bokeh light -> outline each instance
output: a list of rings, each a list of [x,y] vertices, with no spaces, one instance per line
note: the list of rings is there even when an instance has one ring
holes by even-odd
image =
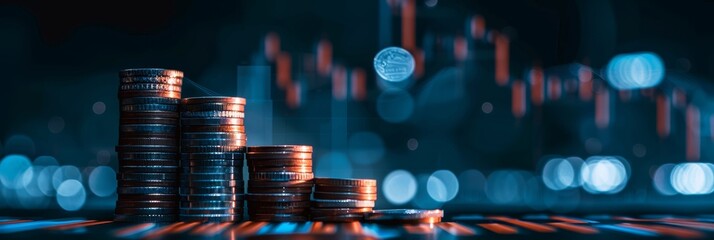
[[[92,111],[96,114],[99,115],[103,114],[106,110],[106,106],[104,102],[98,101],[99,102],[95,102],[92,107]]]
[[[556,158],[548,160],[543,168],[541,178],[546,187],[553,190],[562,190],[568,188],[578,187],[580,184],[580,174],[583,162],[580,158],[574,157],[565,159],[563,158]]]
[[[378,97],[376,102],[377,106],[376,107],[378,115],[384,120],[391,123],[398,123],[406,121],[412,116],[414,109],[414,101],[411,95],[406,91],[398,89],[389,89],[382,92]]]
[[[85,202],[86,198],[86,192],[81,182],[77,180],[73,179],[69,179],[62,182],[57,189],[56,200],[60,207],[65,210],[70,211],[75,211],[81,209]]]
[[[410,138],[407,142],[407,148],[412,151],[416,150],[418,148],[419,144],[418,140],[414,138]]]
[[[601,194],[612,194],[620,192],[627,184],[629,177],[629,166],[619,158],[606,156],[606,157],[594,156],[587,159],[581,170],[581,177],[584,189],[590,193]]]
[[[3,187],[11,189],[17,189],[23,187],[23,176],[27,170],[32,167],[30,160],[26,157],[22,155],[13,154],[5,157],[0,161],[0,181]]]
[[[54,189],[58,189],[60,184],[66,180],[72,179],[77,180],[81,182],[82,180],[82,176],[81,172],[77,167],[70,165],[65,165],[60,167],[53,173],[52,178],[52,185]]]
[[[348,142],[349,149],[348,154],[351,160],[355,163],[364,165],[368,165],[376,162],[380,160],[384,155],[386,150],[385,149],[384,142],[380,136],[373,132],[358,132],[351,135]]]
[[[653,185],[656,190],[661,194],[669,196],[672,195],[676,195],[677,191],[673,187],[670,180],[670,177],[675,166],[675,164],[664,164],[657,168],[653,176]]]
[[[482,113],[489,114],[493,111],[493,107],[492,103],[488,102],[484,102],[481,106]]]
[[[607,81],[614,87],[621,90],[645,88],[653,87],[659,84],[665,75],[664,65],[661,59],[657,54],[650,52],[642,52],[638,53],[616,55],[609,63],[606,69]]]
[[[428,190],[428,182],[431,174],[420,174],[416,176],[417,184],[417,188],[415,196],[411,202],[416,208],[423,209],[430,209],[441,208],[445,203],[438,201],[431,197]]]
[[[94,194],[100,197],[106,197],[112,195],[116,191],[117,183],[116,177],[116,173],[111,167],[103,166],[98,166],[92,170],[88,178],[88,182],[89,188]]]
[[[712,193],[714,190],[714,165],[707,163],[683,163],[676,165],[672,171],[670,179],[672,187],[679,193],[685,195],[699,195]]]
[[[382,188],[385,197],[390,203],[398,205],[404,204],[412,200],[416,194],[417,188],[417,182],[415,177],[409,172],[405,170],[399,169],[391,172],[386,176],[382,182]]]
[[[441,202],[446,202],[450,201],[458,194],[459,190],[459,182],[457,178],[454,173],[448,170],[438,170],[431,174],[428,179],[427,184],[427,191],[430,197],[436,201]]]
[[[314,169],[315,175],[326,177],[331,177],[348,178],[352,177],[353,172],[353,168],[346,154],[342,152],[336,151],[332,151],[322,155],[319,159],[316,160]]]
[[[52,156],[39,156],[33,161],[33,165],[38,166],[54,166],[59,165],[58,161]]]

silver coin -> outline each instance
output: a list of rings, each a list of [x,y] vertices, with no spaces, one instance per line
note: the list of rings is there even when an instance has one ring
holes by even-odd
[[[196,125],[207,126],[236,125],[242,126],[244,123],[244,118],[182,118],[181,121],[182,125],[187,126]]]
[[[182,105],[182,111],[192,111],[190,112],[199,111],[235,111],[244,112],[246,106],[242,104],[220,103],[204,103],[202,104],[188,104]]]
[[[189,112],[183,111],[185,112],[181,112],[181,117],[190,118],[244,118],[245,115],[244,112],[234,111],[207,111],[193,112]]]
[[[242,132],[182,132],[182,139],[195,140],[245,140],[248,136]],[[212,145],[210,144],[202,144],[205,145]]]
[[[122,160],[154,160],[154,159],[158,160],[160,159],[176,161],[179,157],[179,154],[175,153],[157,152],[121,152],[119,153],[118,154],[118,158]]]
[[[377,183],[376,179],[366,179],[344,178],[314,178],[315,185],[326,186],[346,187],[350,186],[363,187],[376,187]]]
[[[415,67],[415,62],[413,57],[407,50],[397,47],[388,47],[378,52],[373,61],[374,68],[378,75],[385,80],[390,81],[401,81],[406,79],[412,75]]]
[[[241,167],[245,164],[243,164],[243,160],[237,160],[215,159],[210,159],[192,160],[182,159],[181,162],[182,166],[189,167],[220,167],[218,166],[227,167]]]
[[[219,146],[226,147],[243,148],[247,145],[247,140],[243,139],[229,140],[207,139],[196,140],[192,139],[183,139],[180,146],[187,148],[194,148],[197,146]]]
[[[238,168],[239,167],[234,167],[212,166],[206,166],[204,167],[198,166],[195,167],[185,168],[185,172],[193,174],[241,174],[242,172],[242,167]]]
[[[156,104],[132,104],[130,105],[122,105],[120,108],[121,111],[128,112],[174,112],[178,111],[178,105]]]
[[[176,146],[179,144],[178,143],[177,139],[173,138],[158,138],[154,137],[138,138],[130,138],[126,137],[128,138],[120,138],[119,140],[119,144],[122,145],[161,145]]]
[[[117,179],[120,180],[140,181],[143,180],[178,180],[178,174],[174,173],[118,173],[117,175]]]
[[[176,152],[180,149],[176,146],[158,145],[119,145],[121,146],[116,146],[115,149],[118,152]]]
[[[181,97],[181,92],[179,91],[173,91],[153,90],[123,90],[118,92],[118,97],[121,98],[146,97],[158,97],[171,98],[180,99]]]
[[[177,126],[173,125],[155,124],[127,124],[123,125],[120,125],[120,132],[145,132],[154,133],[152,132],[161,133],[176,133],[178,130]]]
[[[133,68],[131,69],[124,69],[118,72],[120,78],[126,77],[147,76],[161,76],[181,78],[184,76],[183,72],[177,70],[158,68]]]
[[[242,180],[242,173],[188,173],[182,172],[180,178],[187,181],[214,181],[235,180]]]
[[[367,214],[367,220],[408,220],[430,218],[443,218],[444,213],[443,210],[438,209],[432,210],[408,209],[387,209],[383,210],[375,210]]]
[[[217,152],[244,152],[245,150],[245,146],[231,146],[213,145],[211,146],[205,145],[203,146],[190,146],[182,147],[182,152],[189,153],[196,153]]]
[[[222,187],[218,188],[181,188],[179,189],[179,193],[183,195],[202,194],[240,194],[244,193],[244,192],[242,188],[239,190],[233,187]]]
[[[243,207],[243,201],[202,201],[200,202],[180,202],[179,207],[184,208],[202,208],[223,207],[236,208]]]
[[[215,103],[228,103],[245,105],[246,104],[246,100],[247,99],[238,97],[216,96],[203,96],[201,97],[194,97],[186,98],[182,99],[182,103],[185,104],[194,104]]]
[[[117,189],[117,193],[120,194],[149,194],[153,193],[162,194],[178,194],[178,188],[176,187],[118,187]]]
[[[276,202],[285,202],[306,201],[310,201],[310,194],[306,194],[284,193],[248,193],[245,198],[250,201]]]
[[[222,194],[180,194],[178,198],[182,201],[198,202],[207,201],[243,201],[245,198],[243,194]]]
[[[176,85],[182,85],[182,79],[181,77],[177,77],[155,76],[137,76],[135,77],[121,77],[120,80],[121,83],[156,83]]]
[[[180,100],[171,98],[151,97],[138,97],[136,98],[128,98],[120,99],[120,104],[123,105],[145,104],[155,104],[174,105],[178,106],[180,104]]]
[[[182,215],[201,215],[208,214],[206,215],[219,214],[223,214],[242,215],[243,213],[243,209],[241,208],[209,208],[211,209],[205,208],[198,209],[190,208],[182,208],[184,209],[179,209],[179,214]]]
[[[308,173],[286,172],[253,172],[249,174],[249,180],[266,181],[290,181],[309,180],[313,179],[314,175],[313,173]]]
[[[153,83],[125,83],[120,85],[120,91],[142,91],[146,90],[153,91],[157,90],[160,91],[181,92],[181,86],[173,85],[169,84]]]
[[[178,185],[179,184],[175,181],[155,180],[144,180],[140,181],[124,180],[117,180],[117,187],[177,187]]]
[[[340,199],[336,200],[320,199],[312,199],[312,206],[318,208],[373,208],[375,205],[375,201],[359,200]]]
[[[175,122],[178,122],[178,119],[180,115],[178,112],[120,112],[120,120],[130,118],[166,118],[175,120]],[[170,125],[178,125],[173,123]]]
[[[183,158],[194,160],[209,159],[235,159],[235,160],[239,159],[241,160],[245,158],[245,153],[225,152],[206,152],[204,153],[183,153],[181,154]]]
[[[190,188],[194,188],[198,189],[203,188],[238,188],[243,189],[244,183],[242,180],[224,180],[216,181],[210,180],[206,181],[196,180],[192,180],[190,181],[186,181],[184,186],[183,184],[182,187]]]
[[[148,166],[119,166],[118,171],[122,173],[177,173],[178,171],[178,166],[164,166],[154,165]]]
[[[175,125],[179,125],[179,121],[175,118],[153,117],[138,118],[120,117],[119,122],[121,125],[132,124],[154,124]]]

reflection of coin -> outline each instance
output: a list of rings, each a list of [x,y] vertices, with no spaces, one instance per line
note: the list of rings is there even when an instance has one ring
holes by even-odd
[[[380,51],[374,58],[374,66],[375,70],[379,76],[388,81],[401,81],[406,79],[413,73],[415,65],[414,57],[407,51],[398,47],[389,47]]]

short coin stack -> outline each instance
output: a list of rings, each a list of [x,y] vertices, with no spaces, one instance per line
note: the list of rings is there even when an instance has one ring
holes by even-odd
[[[249,176],[247,201],[249,218],[253,221],[307,221],[310,204],[310,196],[313,184],[312,159],[312,147],[296,145],[276,145],[272,146],[254,146],[248,147],[247,162],[249,169]]]
[[[237,221],[242,220],[244,195],[244,185],[242,173],[243,162],[245,156],[246,138],[244,122],[244,110],[246,102],[244,98],[232,97],[197,97],[182,99],[181,123],[182,137],[181,143],[182,153],[181,160],[180,205],[179,212],[181,221],[201,221],[214,222]]]
[[[316,221],[346,222],[353,221],[359,221],[364,219],[366,213],[371,212],[377,198],[377,182],[373,179],[326,178],[314,178],[315,186],[311,212],[311,220]]]
[[[115,220],[120,221],[149,222],[176,221],[178,212],[178,172],[179,132],[179,106],[183,73],[181,71],[153,68],[127,69],[119,72],[120,84],[118,95],[120,102],[120,115],[119,140],[117,148],[119,166],[117,176],[118,184],[117,188],[118,198],[115,210]]]

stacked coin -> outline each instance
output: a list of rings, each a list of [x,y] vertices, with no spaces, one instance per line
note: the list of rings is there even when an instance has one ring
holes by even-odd
[[[178,212],[178,194],[179,106],[183,73],[181,71],[155,68],[145,68],[143,69],[127,69],[119,72],[120,84],[118,95],[120,102],[120,112],[119,141],[116,150],[118,154],[119,166],[117,174],[118,184],[117,191],[119,196],[115,207],[115,220],[120,221],[139,221],[143,222],[176,221]]]
[[[180,204],[179,213],[182,221],[203,221],[214,222],[237,221],[242,220],[244,195],[244,186],[242,170],[245,155],[246,139],[244,123],[244,110],[246,102],[244,98],[232,97],[197,97],[182,99],[181,126],[182,133],[181,146],[182,151],[181,162],[181,170]]]
[[[373,179],[324,178],[314,178],[315,186],[312,203],[311,216],[313,221],[329,221],[340,222],[359,221],[364,219],[366,213],[371,212],[377,198],[377,182]]]
[[[247,160],[249,171],[248,193],[247,197],[248,213],[251,220],[256,221],[307,221],[310,203],[310,196],[313,184],[312,159],[312,147],[295,145],[276,145],[274,146],[254,146],[248,147]]]

